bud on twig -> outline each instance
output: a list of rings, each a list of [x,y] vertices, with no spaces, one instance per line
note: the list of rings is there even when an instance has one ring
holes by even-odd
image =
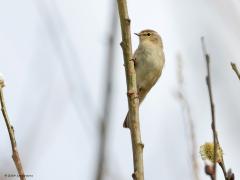
[[[0,73],[0,86],[1,88],[5,86],[4,81],[3,75],[4,74]]]

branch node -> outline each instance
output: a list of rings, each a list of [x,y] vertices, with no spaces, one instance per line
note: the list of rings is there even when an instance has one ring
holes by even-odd
[[[15,132],[14,128],[11,124],[11,128],[13,132]]]
[[[132,178],[135,180],[137,180],[138,176],[138,172],[136,171],[132,174]]]
[[[207,85],[209,85],[209,76],[206,76],[205,80],[206,80]]]
[[[240,80],[240,73],[235,63],[231,62],[231,65],[233,70],[236,74],[239,80]]]
[[[124,45],[124,42],[122,41],[121,40],[120,45],[123,49]]]
[[[137,94],[138,93],[133,90],[129,90],[127,93],[127,96],[132,99],[136,99],[139,98]]]
[[[142,142],[138,144],[140,145],[142,149],[144,148],[144,144]]]
[[[125,18],[125,20],[127,23],[127,25],[130,25],[131,21],[130,18]]]

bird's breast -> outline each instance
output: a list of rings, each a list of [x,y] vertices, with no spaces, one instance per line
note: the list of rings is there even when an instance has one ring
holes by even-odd
[[[154,85],[159,77],[160,77],[164,63],[164,55],[162,49],[157,47],[150,47],[152,46],[145,48],[138,48],[138,49],[135,54],[136,59],[137,63],[136,69],[137,77],[137,83],[139,87],[143,87],[147,89],[148,89]]]
[[[163,52],[161,48],[157,48],[151,47],[149,48],[145,48],[139,49],[139,52],[137,54],[137,64],[138,62],[140,67],[141,65],[143,69],[144,68],[149,71],[153,71],[156,70],[156,71],[160,70],[164,63],[164,56]]]

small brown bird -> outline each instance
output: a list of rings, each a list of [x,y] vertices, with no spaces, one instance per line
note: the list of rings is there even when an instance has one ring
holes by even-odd
[[[139,38],[139,45],[135,52],[133,56],[135,67],[136,72],[137,88],[138,92],[139,102],[141,104],[147,94],[150,90],[155,84],[161,75],[165,60],[162,41],[160,36],[156,31],[148,29],[147,29],[145,30],[144,30],[139,33],[135,33]],[[128,113],[122,126],[126,128],[129,127],[128,117]]]

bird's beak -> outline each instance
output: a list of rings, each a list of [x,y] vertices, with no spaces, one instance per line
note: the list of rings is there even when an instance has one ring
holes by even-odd
[[[134,33],[135,35],[140,36],[140,34],[138,33]]]

